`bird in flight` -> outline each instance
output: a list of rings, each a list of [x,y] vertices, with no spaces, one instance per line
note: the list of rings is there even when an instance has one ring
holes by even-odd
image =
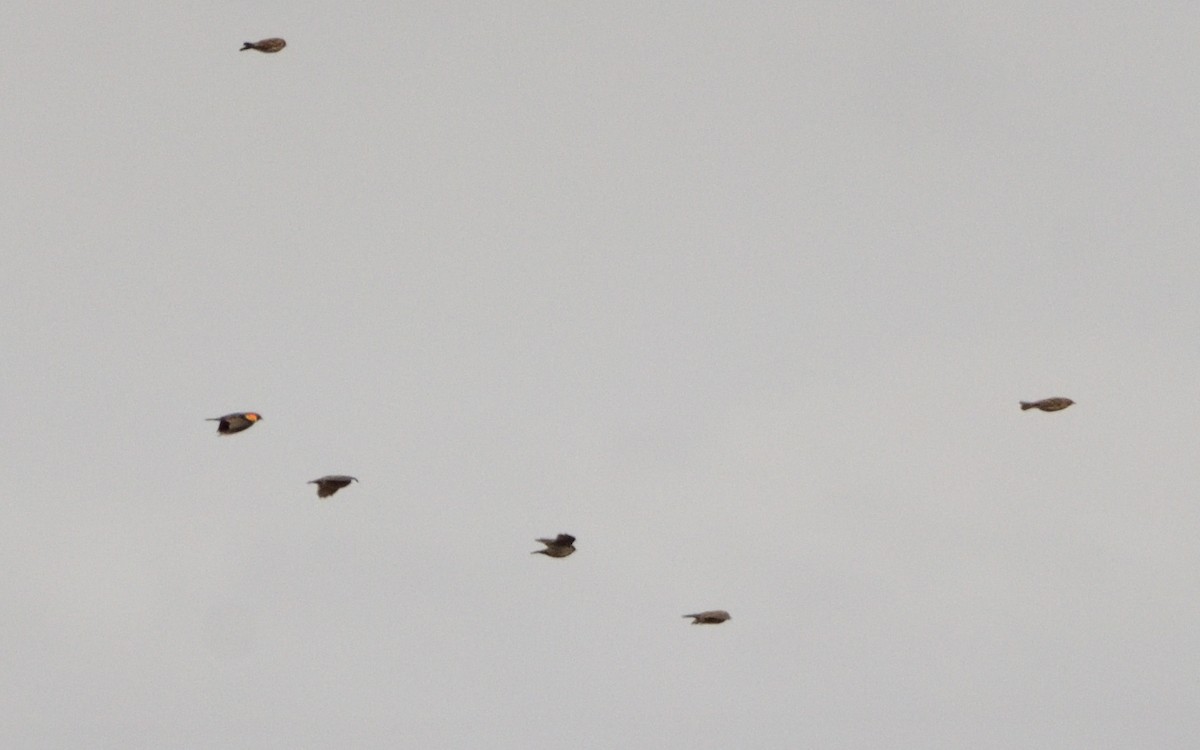
[[[1031,402],[1020,401],[1021,410],[1026,410],[1035,408],[1047,412],[1051,412],[1065,409],[1075,403],[1073,400],[1063,397],[1053,397]]]
[[[561,533],[553,539],[547,538],[539,538],[535,540],[545,545],[545,549],[535,551],[530,554],[543,554],[552,557],[560,558],[569,556],[576,551],[574,544],[576,538],[569,534]]]
[[[260,414],[253,412],[246,412],[244,413],[232,413],[216,418],[209,418],[205,421],[219,421],[218,433],[222,435],[234,434],[248,429],[263,418]]]
[[[693,624],[719,624],[731,619],[730,614],[723,610],[711,610],[698,613],[683,615],[686,619],[688,617],[693,618]]]
[[[346,487],[352,483],[359,481],[354,477],[343,475],[327,475],[311,481],[308,483],[317,485],[317,495],[321,498],[325,498],[333,495],[340,489]]]
[[[275,53],[283,49],[286,45],[286,41],[281,38],[269,38],[254,42],[244,42],[243,46],[240,51],[252,49],[265,53]]]

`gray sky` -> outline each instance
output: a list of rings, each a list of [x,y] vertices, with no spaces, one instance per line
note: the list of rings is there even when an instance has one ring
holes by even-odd
[[[1193,748],[1200,729],[1199,401],[1197,8],[1194,3],[1041,2],[896,4],[840,2],[680,3],[112,3],[20,2],[1,29],[5,265],[0,277],[3,405],[0,612],[0,746],[34,748],[913,748]],[[249,432],[222,439],[204,418],[251,408],[266,418]],[[571,559],[532,556],[533,538],[565,531],[580,537]],[[306,481],[330,472],[362,481],[323,502]],[[1058,394],[1079,402],[1062,413],[1019,412],[1017,401]],[[733,612],[727,625],[694,628],[679,615],[713,607]],[[286,37],[280,54],[238,53],[242,40]]]

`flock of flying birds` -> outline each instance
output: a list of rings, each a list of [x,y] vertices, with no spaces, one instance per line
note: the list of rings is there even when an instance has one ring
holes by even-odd
[[[234,434],[248,429],[263,418],[260,414],[253,412],[238,412],[207,420],[219,422],[218,433],[222,435]],[[530,554],[541,554],[554,558],[565,558],[574,553],[576,537],[566,533],[560,533],[554,538],[539,538],[534,540],[544,545],[544,549],[536,550]],[[317,485],[318,498],[327,498],[358,480],[348,475],[327,475],[308,482]],[[1060,411],[1074,404],[1071,399],[1063,397],[1051,397],[1032,402],[1020,401],[1021,410],[1037,409],[1046,412]],[[276,53],[286,47],[286,41],[281,38],[268,38],[255,42],[244,42],[240,51],[253,50],[265,53]],[[731,619],[730,613],[723,610],[709,610],[682,616],[693,620],[692,624],[720,624]]]
[[[218,434],[229,435],[245,431],[263,419],[257,412],[237,412],[206,420],[218,422]],[[530,554],[541,554],[554,558],[565,558],[574,553],[576,537],[566,533],[561,533],[553,538],[539,538],[534,540],[544,545],[544,549],[536,550]],[[358,480],[354,477],[346,475],[327,475],[308,482],[317,485],[318,498],[327,498]],[[1020,401],[1021,410],[1037,409],[1046,412],[1060,411],[1074,404],[1073,400],[1063,397],[1053,397],[1031,402]],[[731,619],[730,613],[723,610],[709,610],[682,616],[693,619],[692,624],[719,624]],[[275,41],[281,44],[270,52],[282,49],[283,39],[262,41],[256,44]]]
[[[222,436],[232,435],[249,429],[263,419],[262,415],[256,412],[236,412],[205,420],[218,422],[217,433]],[[576,537],[566,533],[561,533],[553,538],[539,538],[534,540],[544,545],[544,549],[536,550],[530,554],[541,554],[554,558],[565,558],[574,553]],[[346,475],[327,475],[307,482],[316,485],[318,498],[327,498],[359,479]],[[732,618],[725,610],[709,610],[683,616],[687,618],[693,618],[693,624],[719,624]]]

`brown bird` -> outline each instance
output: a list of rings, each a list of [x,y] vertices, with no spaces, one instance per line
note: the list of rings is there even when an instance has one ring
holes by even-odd
[[[1021,410],[1026,410],[1035,408],[1046,412],[1050,412],[1062,410],[1076,403],[1072,400],[1064,397],[1053,397],[1031,402],[1020,401]]]
[[[723,610],[711,610],[698,613],[683,615],[684,618],[689,617],[694,618],[692,624],[719,624],[731,619],[730,614]]]
[[[248,429],[263,418],[260,414],[252,412],[244,413],[232,413],[216,418],[209,418],[205,421],[219,421],[218,431],[220,435],[225,435],[234,434]]]
[[[283,49],[286,45],[286,41],[281,38],[269,38],[254,42],[245,42],[240,51],[252,49],[266,53],[275,53]]]
[[[555,539],[543,538],[539,538],[535,540],[545,545],[546,549],[533,551],[531,554],[543,554],[551,557],[560,558],[567,557],[576,551],[574,544],[576,538],[570,534],[560,533]]]
[[[328,475],[308,482],[308,483],[317,485],[317,495],[321,498],[325,498],[333,495],[340,489],[348,486],[353,482],[358,482],[356,478],[345,475]]]

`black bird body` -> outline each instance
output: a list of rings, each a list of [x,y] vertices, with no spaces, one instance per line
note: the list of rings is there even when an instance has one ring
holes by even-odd
[[[576,551],[574,544],[576,538],[569,534],[561,533],[553,539],[547,538],[539,538],[535,540],[545,545],[545,549],[533,551],[531,554],[543,554],[550,557],[561,558],[569,556]]]
[[[1071,399],[1063,397],[1053,397],[1031,402],[1020,401],[1021,410],[1037,409],[1047,412],[1059,411],[1067,408],[1075,403]]]
[[[317,497],[324,498],[331,496],[341,489],[348,486],[353,482],[357,482],[357,478],[346,475],[327,475],[311,481],[308,483],[317,485]]]
[[[253,412],[247,412],[243,413],[232,413],[216,418],[209,418],[205,421],[219,421],[218,433],[222,435],[228,435],[237,433],[248,429],[263,418],[260,414]]]
[[[698,613],[683,615],[686,618],[693,618],[693,624],[719,624],[728,621],[731,617],[727,611],[721,610],[711,610]]]
[[[245,51],[251,49],[266,53],[275,53],[283,49],[286,45],[286,40],[279,38],[269,38],[254,42],[244,42],[243,46],[240,51]]]

